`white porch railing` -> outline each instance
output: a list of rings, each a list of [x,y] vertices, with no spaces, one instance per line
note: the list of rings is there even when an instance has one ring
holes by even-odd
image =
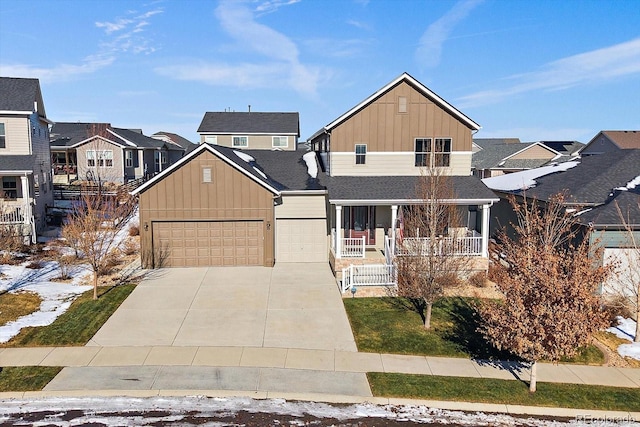
[[[463,256],[482,256],[482,236],[478,237],[444,237],[438,238],[436,242],[432,244],[430,238],[426,237],[408,237],[396,243],[396,256],[417,255],[425,255],[434,252],[439,255],[448,254]]]
[[[396,269],[394,265],[376,264],[367,264],[365,265],[352,265],[342,269],[342,273],[341,292],[343,293],[355,286],[356,288],[360,286],[396,286],[397,282],[396,273]]]
[[[0,224],[15,224],[24,223],[25,219],[24,212],[26,212],[25,207],[19,206],[6,206],[3,208],[0,207]]]
[[[336,249],[336,234],[335,229],[331,229],[331,248],[334,252],[337,258],[365,258],[365,245],[366,239],[364,236],[360,238],[341,238],[339,242],[340,246],[338,252]]]

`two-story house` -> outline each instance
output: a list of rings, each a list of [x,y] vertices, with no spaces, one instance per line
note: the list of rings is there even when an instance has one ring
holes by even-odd
[[[108,123],[90,123],[58,122],[51,128],[51,141],[50,146],[54,161],[54,170],[58,178],[66,177],[67,182],[76,179],[82,180],[123,183],[133,180],[152,176],[179,160],[186,151],[181,145],[164,139],[149,137],[143,134],[141,130],[117,128]]]
[[[465,225],[446,231],[460,241],[460,256],[474,256],[477,269],[487,269],[489,206],[499,199],[471,173],[472,133],[479,128],[477,124],[407,74],[404,74],[314,134],[310,140],[311,152],[301,145],[295,150],[283,150],[285,144],[275,143],[275,137],[297,132],[298,124],[274,128],[258,113],[214,113],[218,117],[235,123],[224,128],[229,134],[223,138],[222,127],[214,129],[203,125],[213,113],[207,113],[200,127],[202,143],[182,159],[136,190],[140,197],[141,243],[145,266],[236,265],[272,265],[276,262],[329,262],[339,280],[343,269],[353,264],[383,264],[385,268],[393,262],[399,214],[405,207],[425,202],[416,195],[416,186],[426,168],[435,168],[450,177],[456,196],[442,202],[456,205],[465,215]],[[250,138],[253,134],[265,136],[263,146]],[[261,113],[280,117],[291,113]]]
[[[0,226],[9,227],[23,237],[25,241],[35,242],[37,234],[46,226],[46,207],[53,205],[53,186],[49,144],[49,125],[53,123],[47,119],[40,87],[39,79],[0,77]]]
[[[640,130],[602,130],[588,142],[578,153],[582,156],[596,155],[619,150],[630,149],[640,149]]]
[[[431,170],[449,177],[455,197],[441,202],[453,204],[465,213],[465,225],[447,230],[453,238],[459,239],[461,255],[477,257],[479,270],[487,267],[488,257],[489,207],[499,199],[476,177],[471,175],[472,135],[480,129],[479,125],[411,76],[404,73],[312,135],[310,141],[312,149],[318,153],[328,177],[328,194],[330,209],[331,248],[330,261],[336,273],[350,264],[364,264],[383,253],[388,261],[394,255],[400,209],[425,202],[416,195],[417,182]]]
[[[287,150],[296,150],[299,136],[299,113],[295,112],[206,112],[198,129],[201,138],[200,142],[246,150],[262,149]]]

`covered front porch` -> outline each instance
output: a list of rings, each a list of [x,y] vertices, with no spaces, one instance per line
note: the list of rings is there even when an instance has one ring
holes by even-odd
[[[33,216],[31,191],[33,176],[28,172],[22,172],[0,171],[0,226],[4,232],[10,232],[17,236],[29,236],[31,241],[35,243],[35,225]]]

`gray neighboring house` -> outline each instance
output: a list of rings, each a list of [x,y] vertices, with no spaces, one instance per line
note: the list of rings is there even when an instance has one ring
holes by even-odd
[[[35,243],[37,235],[46,225],[46,207],[53,205],[53,185],[49,145],[49,125],[53,123],[47,119],[40,87],[39,79],[0,77],[0,224],[15,228],[25,240]]]
[[[473,138],[472,170],[474,175],[482,179],[540,167],[553,161],[558,161],[563,155],[550,144],[539,142],[521,143],[518,138]]]
[[[187,139],[177,134],[163,131],[159,131],[150,136],[153,138],[164,141],[165,142],[176,145],[180,147],[184,150],[183,154],[196,146],[196,145]]]
[[[300,134],[299,127],[299,113],[295,112],[206,112],[198,129],[201,138],[200,143],[206,143],[239,149],[248,150],[262,149],[269,150],[287,150],[296,151]]]
[[[626,130],[622,131],[604,130],[599,132],[599,133],[581,149],[579,154],[582,156],[586,156],[602,154],[608,152],[629,149],[640,149],[640,130]]]
[[[181,145],[145,135],[139,130],[116,128],[107,123],[81,123],[61,122],[55,124],[51,131],[51,149],[54,160],[54,169],[58,177],[66,177],[67,182],[75,180],[98,180],[108,182],[126,183],[132,180],[150,177],[161,171],[181,158],[186,150]]]

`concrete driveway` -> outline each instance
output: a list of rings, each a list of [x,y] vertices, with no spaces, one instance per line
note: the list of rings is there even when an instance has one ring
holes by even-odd
[[[335,280],[327,264],[278,264],[274,267],[223,267],[177,268],[152,271],[137,287],[92,339],[88,346],[174,346],[257,347],[357,351],[355,343]]]

